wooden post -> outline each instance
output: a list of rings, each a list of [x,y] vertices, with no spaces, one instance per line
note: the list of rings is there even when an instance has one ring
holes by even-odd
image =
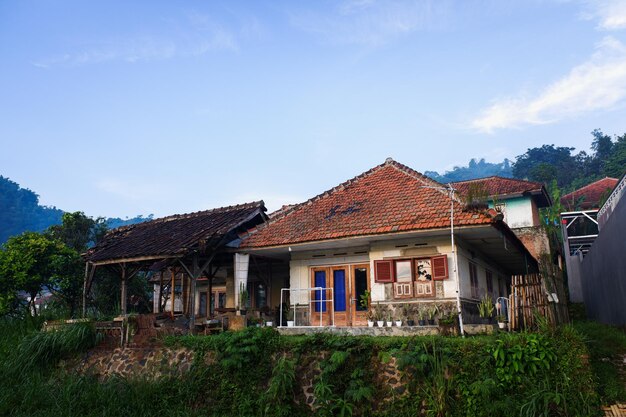
[[[122,262],[121,267],[121,314],[126,316],[127,312],[127,293],[126,270],[126,264]]]
[[[190,295],[190,302],[191,306],[190,311],[190,330],[193,332],[195,329],[195,303],[196,281],[197,277],[200,275],[201,271],[199,269],[198,260],[198,256],[196,253],[193,257],[192,270],[192,276],[190,277],[191,281],[190,290],[191,294]]]
[[[90,263],[86,262],[85,267],[84,281],[83,285],[82,304],[82,317],[85,318],[86,314],[86,309],[87,291],[89,272],[89,264]]]
[[[170,295],[170,312],[171,318],[173,321],[174,317],[175,294],[175,271],[172,269],[170,269],[171,276]]]
[[[157,306],[157,310],[156,313],[162,313],[162,308],[161,310],[163,295],[163,271],[159,272],[159,298]]]

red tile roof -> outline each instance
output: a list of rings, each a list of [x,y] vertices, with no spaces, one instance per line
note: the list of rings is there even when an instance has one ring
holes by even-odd
[[[496,176],[482,178],[462,181],[452,183],[453,187],[457,189],[461,194],[465,194],[473,186],[479,187],[487,192],[489,196],[501,196],[513,194],[520,194],[532,192],[541,192],[543,186],[541,183],[517,179],[511,178],[507,178]]]
[[[598,209],[604,197],[605,199],[615,187],[619,181],[617,178],[606,177],[602,179],[587,185],[581,188],[563,196],[561,200],[562,205],[568,210],[581,210]]]
[[[250,236],[244,240],[241,247],[265,247],[358,236],[427,229],[448,228],[450,224],[450,200],[446,191],[425,187],[443,187],[443,185],[389,158],[384,163],[305,202],[287,209],[270,218],[269,222],[252,231]],[[457,201],[455,205],[455,226],[490,224],[495,220],[487,213],[463,212],[461,203]]]
[[[542,183],[512,178],[508,178],[496,176],[488,177],[456,182],[452,183],[453,187],[456,188],[461,195],[467,194],[472,187],[476,187],[480,190],[484,190],[490,197],[495,196],[502,198],[504,197],[518,195],[535,195],[537,199],[536,202],[539,207],[545,207],[551,205],[550,199]]]

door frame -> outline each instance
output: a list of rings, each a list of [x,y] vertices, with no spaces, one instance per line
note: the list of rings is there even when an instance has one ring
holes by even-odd
[[[356,273],[356,269],[364,268],[366,272],[367,291],[371,289],[370,274],[370,263],[347,263],[324,266],[310,266],[310,281],[311,287],[315,287],[315,273],[320,271],[325,273],[325,288],[334,288],[334,271],[339,270],[345,271],[345,302],[346,308],[345,312],[338,312],[334,310],[334,300],[336,296],[334,289],[332,292],[333,301],[326,301],[326,311],[323,312],[327,318],[321,324],[330,326],[332,317],[334,313],[334,324],[337,326],[367,326],[367,311],[356,311],[359,301],[354,294],[356,287],[355,283]],[[311,312],[310,324],[314,326],[320,323],[319,313],[315,311],[315,305],[312,305]],[[326,290],[326,300],[331,299],[330,290]]]

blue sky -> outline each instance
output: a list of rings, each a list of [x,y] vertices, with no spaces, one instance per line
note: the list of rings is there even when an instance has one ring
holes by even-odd
[[[95,216],[166,215],[261,199],[272,209],[309,198],[384,161],[389,156],[420,171],[444,171],[475,157],[497,162],[546,143],[587,150],[595,127],[611,134],[626,133],[626,0],[486,1],[384,1],[364,0],[297,2],[171,1],[16,1],[0,1],[0,173],[39,193],[42,203]]]

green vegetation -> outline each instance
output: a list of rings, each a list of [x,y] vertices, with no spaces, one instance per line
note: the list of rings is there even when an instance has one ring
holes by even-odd
[[[170,337],[165,340],[166,346],[190,348],[197,353],[191,371],[179,378],[165,377],[155,380],[116,378],[99,381],[96,376],[78,375],[55,365],[62,359],[83,351],[95,342],[93,331],[85,324],[49,333],[38,333],[36,323],[5,321],[0,323],[0,330],[5,336],[0,341],[0,415],[46,416],[67,415],[151,416],[155,415],[266,416],[505,416],[513,415],[596,416],[600,399],[595,391],[597,381],[586,363],[587,348],[578,332],[569,326],[556,331],[461,338],[433,337],[351,337],[322,334],[305,337],[286,337],[269,328],[254,328],[207,337],[201,336]],[[312,380],[316,412],[310,411],[301,387],[308,380]],[[400,375],[387,374],[395,365],[400,371]]]
[[[609,326],[590,321],[582,321],[573,323],[575,328],[583,337],[589,352],[589,360],[598,385],[598,392],[604,405],[626,402],[626,365],[623,361],[626,356],[626,333],[622,330]]]

